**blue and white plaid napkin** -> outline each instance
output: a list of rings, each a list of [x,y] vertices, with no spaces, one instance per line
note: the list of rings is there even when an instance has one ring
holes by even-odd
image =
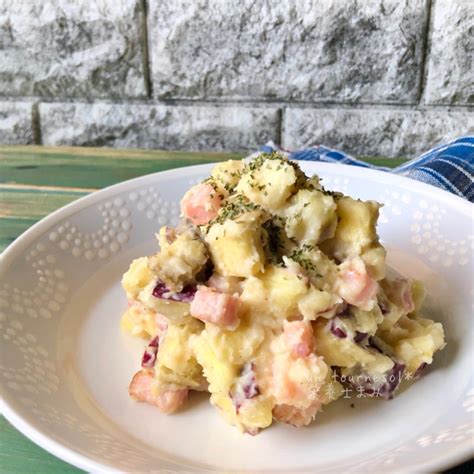
[[[386,171],[412,178],[444,189],[468,200],[474,203],[474,136],[466,136],[436,147],[416,158],[396,168],[390,168],[379,166],[375,166],[352,157],[342,152],[320,145],[288,153],[291,159],[346,164]],[[261,151],[269,152],[281,149],[272,143],[262,146]]]

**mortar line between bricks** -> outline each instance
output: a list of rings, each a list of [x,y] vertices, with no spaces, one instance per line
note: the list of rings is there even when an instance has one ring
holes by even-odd
[[[41,120],[39,110],[39,106],[37,102],[35,102],[32,106],[31,115],[33,135],[34,144],[38,145],[42,145],[41,122]]]
[[[284,137],[286,136],[285,132],[286,126],[286,118],[287,108],[286,106],[282,106],[281,111],[281,119],[280,134],[280,138],[279,145],[283,147],[286,145],[283,142]]]
[[[153,86],[151,78],[151,72],[150,49],[148,39],[148,7],[147,0],[141,0],[142,12],[141,18],[142,28],[142,33],[141,38],[143,50],[142,55],[143,68],[145,87],[147,94],[148,98],[151,98],[153,93]]]
[[[418,95],[418,102],[419,104],[423,103],[425,94],[427,80],[429,59],[431,48],[431,35],[433,30],[432,25],[432,13],[435,0],[427,0],[427,7],[424,31],[424,35],[422,49],[422,56],[420,76]]]
[[[47,104],[68,104],[72,105],[79,104],[87,104],[92,105],[97,104],[120,105],[165,106],[203,107],[208,106],[222,107],[231,106],[254,107],[276,107],[327,109],[362,110],[377,110],[424,111],[428,110],[461,111],[474,111],[474,106],[466,104],[431,104],[421,103],[417,104],[381,103],[360,102],[356,103],[329,101],[317,101],[311,102],[307,101],[275,100],[269,100],[261,99],[257,100],[239,99],[210,99],[204,100],[182,99],[167,100],[149,99],[125,99],[103,98],[92,99],[88,98],[49,98],[34,96],[0,97],[0,102],[14,103],[19,102],[36,102],[40,105]]]
[[[281,145],[282,144],[283,134],[283,129],[282,131],[283,123],[283,108],[279,108],[277,112],[278,116],[278,122],[277,126],[276,135],[277,143]]]

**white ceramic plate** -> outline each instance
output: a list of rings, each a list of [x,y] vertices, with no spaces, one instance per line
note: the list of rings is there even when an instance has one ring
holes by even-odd
[[[219,471],[346,471],[435,470],[460,462],[472,453],[472,418],[474,409],[472,324],[473,300],[473,205],[443,191],[408,179],[366,169],[330,164],[302,163],[305,172],[320,174],[326,186],[365,199],[375,199],[384,203],[378,231],[388,251],[388,263],[399,273],[423,280],[430,296],[424,313],[444,323],[448,345],[425,375],[415,384],[399,392],[393,401],[365,399],[340,400],[328,406],[311,427],[299,429],[279,423],[255,437],[242,434],[225,423],[202,395],[193,396],[184,411],[172,416],[161,415],[155,408],[129,400],[127,389],[130,378],[139,367],[143,342],[121,333],[118,325],[127,301],[120,287],[121,276],[133,258],[157,251],[154,234],[162,224],[175,224],[178,218],[178,201],[187,188],[209,174],[212,165],[195,166],[142,177],[102,190],[68,205],[32,227],[2,254],[0,269],[0,299],[2,412],[20,431],[53,454],[88,471],[140,471],[212,469]]]

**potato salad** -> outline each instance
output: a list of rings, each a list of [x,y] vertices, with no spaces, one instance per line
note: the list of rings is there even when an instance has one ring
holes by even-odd
[[[365,396],[391,399],[404,378],[417,378],[445,343],[442,325],[419,315],[424,293],[421,283],[401,278],[390,279],[386,276],[385,251],[378,238],[376,228],[380,205],[374,201],[362,201],[325,189],[317,176],[307,177],[296,163],[279,153],[262,153],[249,162],[232,160],[218,164],[207,179],[188,190],[181,200],[182,220],[176,228],[163,226],[157,235],[159,250],[156,254],[135,259],[121,280],[128,299],[128,308],[122,318],[122,329],[147,341],[140,367],[131,381],[128,391],[133,399],[154,405],[164,413],[176,412],[185,402],[191,390],[210,393],[210,401],[228,422],[244,432],[254,434],[278,420],[298,427],[310,424],[320,410],[349,390]]]

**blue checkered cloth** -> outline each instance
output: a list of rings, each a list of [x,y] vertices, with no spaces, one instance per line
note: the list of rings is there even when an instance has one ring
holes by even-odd
[[[320,145],[292,152],[289,152],[291,158],[296,160],[317,161],[333,163],[340,163],[381,170],[409,177],[444,189],[468,200],[474,203],[474,136],[466,136],[436,147],[416,158],[411,160],[404,164],[395,168],[376,166],[354,158],[342,152]],[[271,142],[261,147],[261,151],[269,152],[281,149]]]

